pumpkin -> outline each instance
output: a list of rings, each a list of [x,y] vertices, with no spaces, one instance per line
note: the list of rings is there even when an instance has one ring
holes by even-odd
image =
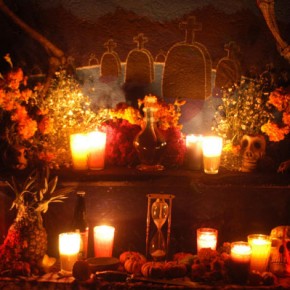
[[[143,260],[145,263],[146,259],[145,256],[138,252],[134,251],[126,251],[122,253],[121,253],[119,257],[120,263],[124,265],[126,261],[127,260],[131,258],[131,257],[135,257],[135,258]]]
[[[180,263],[177,261],[168,261],[167,263],[166,261],[164,268],[165,272],[165,276],[168,278],[177,278],[186,276],[187,272],[187,267],[184,263]]]
[[[188,270],[189,272],[192,265],[197,258],[197,255],[193,255],[192,253],[183,252],[179,252],[175,254],[174,253],[173,260],[178,262],[179,263],[185,264],[187,268],[187,272]]]
[[[159,279],[164,278],[165,274],[164,268],[164,264],[160,262],[147,262],[142,265],[141,270],[142,275],[147,278]]]
[[[125,270],[129,273],[137,275],[141,273],[141,268],[142,266],[146,261],[145,257],[143,255],[139,256],[133,255],[135,256],[132,256],[125,261],[124,266]]]

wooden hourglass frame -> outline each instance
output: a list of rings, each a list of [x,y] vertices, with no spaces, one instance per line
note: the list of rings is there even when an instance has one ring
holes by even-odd
[[[170,242],[171,226],[172,201],[175,196],[171,194],[148,194],[147,197],[148,201],[147,208],[146,231],[146,254],[147,258],[151,255],[150,250],[151,243],[154,238],[150,236],[151,230],[151,224],[155,225],[156,229],[156,231],[155,235],[160,234],[163,240],[164,238],[162,228],[166,223],[167,221],[166,239],[164,240],[165,244],[165,255],[164,257],[166,260],[167,256]],[[157,224],[155,223],[153,218],[152,215],[152,207],[156,201],[158,205],[158,201],[164,202],[166,203],[168,207],[166,209],[167,214],[164,223],[158,228]]]

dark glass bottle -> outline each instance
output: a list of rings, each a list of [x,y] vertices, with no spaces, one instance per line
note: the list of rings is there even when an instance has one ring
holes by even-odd
[[[81,243],[79,255],[79,259],[86,259],[87,257],[88,245],[88,235],[89,229],[86,216],[86,209],[85,194],[87,194],[83,191],[78,191],[76,194],[76,201],[73,218],[72,225],[72,229],[75,231],[79,232],[81,237]]]
[[[159,130],[157,126],[157,121],[155,118],[155,113],[157,109],[149,107],[143,109],[144,113],[145,126],[141,132],[137,135],[134,141],[134,146],[136,150],[141,163],[137,168],[142,171],[154,171],[163,170],[164,166],[159,163],[165,148],[166,144],[165,139],[163,135]]]

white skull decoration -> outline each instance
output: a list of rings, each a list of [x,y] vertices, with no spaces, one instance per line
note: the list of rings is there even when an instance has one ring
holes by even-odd
[[[272,272],[278,276],[286,276],[290,274],[290,226],[279,226],[271,230],[272,247],[271,248],[270,271]]]
[[[244,135],[241,140],[241,148],[242,162],[241,171],[244,172],[251,172],[255,170],[257,165],[258,160],[259,160],[265,155],[266,149],[266,142],[264,136],[260,135]]]

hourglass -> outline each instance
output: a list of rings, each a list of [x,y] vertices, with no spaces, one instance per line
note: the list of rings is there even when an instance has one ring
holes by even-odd
[[[169,247],[170,235],[171,222],[171,218],[172,200],[174,197],[173,195],[161,194],[147,194],[148,201],[147,216],[146,241],[146,253],[148,258],[149,254],[153,260],[158,261],[165,260],[167,255],[167,251]],[[152,224],[151,219],[156,228],[152,231],[155,233],[150,235],[150,225]],[[162,229],[167,221],[167,227],[166,240]],[[150,236],[151,238],[149,242]]]

